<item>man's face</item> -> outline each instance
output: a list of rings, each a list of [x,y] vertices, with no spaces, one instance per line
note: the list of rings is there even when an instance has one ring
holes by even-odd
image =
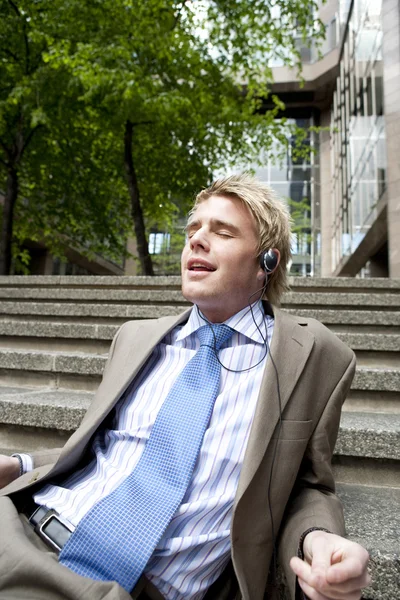
[[[257,254],[258,239],[255,221],[248,208],[237,199],[215,195],[200,203],[189,220],[187,228],[188,240],[183,250],[181,259],[182,281],[182,292],[184,297],[198,306],[205,316],[212,322],[222,322],[252,302],[256,301],[261,295],[250,296],[262,287],[266,277],[259,265]]]

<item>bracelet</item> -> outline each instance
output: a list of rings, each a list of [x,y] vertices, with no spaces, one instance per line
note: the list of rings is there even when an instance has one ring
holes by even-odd
[[[13,454],[12,457],[17,458],[19,462],[19,476],[23,475],[24,473],[24,468],[22,459],[20,455],[18,454]]]

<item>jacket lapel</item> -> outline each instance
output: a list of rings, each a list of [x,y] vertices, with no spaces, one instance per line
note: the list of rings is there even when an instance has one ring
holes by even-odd
[[[176,317],[167,317],[152,321],[148,321],[144,324],[140,324],[135,333],[135,340],[128,344],[125,344],[126,350],[125,354],[111,361],[109,370],[107,374],[107,385],[99,389],[98,397],[96,398],[97,410],[103,418],[107,415],[133,380],[152,353],[157,344],[164,338],[166,334],[176,326],[188,319],[190,313],[190,309]]]
[[[186,321],[190,313],[190,309],[176,317],[166,317],[139,325],[135,333],[135,339],[131,343],[124,341],[124,354],[116,350],[105,377],[97,392],[93,407],[89,407],[88,412],[79,428],[68,441],[64,447],[52,475],[64,470],[65,464],[69,465],[74,464],[78,460],[88,441],[114,407],[120,398],[151,354],[155,347],[165,336],[168,332],[181,323]]]
[[[275,323],[271,345],[261,386],[249,439],[245,454],[234,505],[234,509],[253,478],[264,456],[280,417],[304,368],[314,343],[314,337],[308,330],[307,326],[303,326],[291,316],[274,308]]]

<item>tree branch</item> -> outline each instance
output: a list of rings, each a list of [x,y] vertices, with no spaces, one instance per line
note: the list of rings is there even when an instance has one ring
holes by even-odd
[[[26,68],[25,70],[27,75],[29,74],[30,70],[30,53],[28,40],[26,32],[26,21],[24,21],[23,28],[23,34],[25,43],[26,57]]]
[[[125,124],[124,139],[124,164],[126,172],[129,192],[131,203],[131,212],[133,220],[139,258],[142,269],[144,275],[154,275],[151,257],[148,251],[148,243],[146,237],[144,220],[140,197],[140,192],[135,167],[132,154],[133,136],[133,123],[128,119]]]
[[[19,152],[18,156],[18,160],[20,160],[21,159],[26,148],[29,144],[32,138],[36,131],[44,126],[43,124],[39,124],[33,128],[29,133],[22,147]]]
[[[140,126],[138,125],[143,125],[154,124],[154,121],[148,120],[149,121],[134,122],[130,122],[132,126],[133,127]]]
[[[171,28],[171,31],[173,31],[176,27],[178,23],[181,16],[182,11],[187,2],[187,0],[183,0],[181,5],[176,14],[175,17],[173,24]]]
[[[26,20],[24,19],[22,26],[25,46],[26,58],[26,74],[29,74],[30,62],[30,54],[28,40],[26,32]],[[13,1],[14,0],[8,0],[9,4],[10,4],[17,15],[17,16],[21,18],[23,16],[19,10],[17,6]]]
[[[21,14],[18,8],[15,3],[11,0],[8,0],[9,3],[12,7],[16,13],[20,18]]]
[[[17,62],[19,61],[18,57],[12,52],[6,48],[0,48],[0,50],[6,54],[11,57]]]
[[[10,158],[10,151],[8,147],[6,145],[0,137],[0,144],[2,147],[8,158]]]

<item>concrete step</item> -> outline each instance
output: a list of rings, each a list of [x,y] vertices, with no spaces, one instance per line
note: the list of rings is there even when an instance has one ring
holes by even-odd
[[[342,291],[350,291],[361,293],[368,292],[373,289],[381,293],[400,293],[400,278],[372,278],[330,277],[322,278],[289,276],[290,289],[300,292],[311,289],[324,292],[329,290]]]
[[[165,303],[174,304],[181,304],[185,302],[180,290],[169,287],[162,289],[150,289],[146,288],[136,289],[114,289],[90,287],[84,288],[60,287],[0,287],[0,299],[7,300],[31,301],[33,300],[45,302],[58,301],[98,302],[117,303],[126,302],[134,304],[143,303],[161,304]],[[287,292],[282,299],[282,307],[308,306],[314,309],[318,306],[324,307],[329,305],[353,308],[356,306],[363,310],[372,307],[381,307],[384,311],[393,308],[400,308],[400,293],[359,293],[335,291],[331,292],[320,292],[306,291],[301,293],[297,292]]]
[[[168,289],[124,289],[68,288],[64,287],[50,288],[6,288],[0,287],[0,299],[13,299],[23,301],[30,301],[34,300],[44,302],[50,301],[67,302],[75,301],[83,303],[87,302],[130,303],[134,304],[150,303],[156,304],[168,302],[173,304],[185,302],[180,290]]]
[[[43,350],[31,350],[23,348],[16,349],[10,348],[0,348],[0,372],[4,385],[35,385],[33,386],[89,390],[94,390],[100,379],[106,360],[106,353],[98,354],[83,352],[63,352]],[[400,393],[400,368],[392,367],[379,368],[366,366],[359,366],[351,387],[352,391]]]
[[[14,302],[0,301],[0,319],[16,320],[29,318],[31,320],[50,321],[77,322],[119,324],[132,319],[146,319],[180,314],[189,304],[157,306],[152,304],[139,305],[129,304],[106,304],[80,303],[76,302],[70,303],[38,302]]]
[[[28,320],[24,321],[0,320],[0,337],[28,337],[51,338],[91,339],[98,339],[111,341],[119,327],[115,325],[72,323],[59,322],[33,321]]]
[[[400,335],[387,333],[386,334],[372,333],[366,333],[362,332],[358,333],[350,332],[352,333],[336,332],[336,335],[345,343],[354,350],[364,351],[385,352],[389,352],[396,353],[400,352]],[[1,322],[0,324],[0,335],[1,333]],[[400,365],[400,360],[398,364]]]
[[[13,287],[17,288],[42,287],[50,288],[59,286],[68,287],[75,287],[132,288],[163,288],[167,287],[180,289],[181,280],[179,276],[160,276],[154,277],[140,276],[21,276],[0,276],[0,287]],[[339,291],[369,292],[373,289],[380,293],[400,293],[400,279],[378,278],[327,278],[295,277],[291,276],[288,283],[292,289],[300,292],[312,289],[319,291],[328,292],[332,290]]]
[[[58,322],[0,319],[0,347],[7,348],[22,348],[35,350],[74,351],[92,352],[98,354],[107,353],[110,342],[118,329],[117,325],[90,323]],[[339,338],[356,351],[359,364],[369,366],[393,366],[400,365],[400,334],[364,333],[350,333],[336,332]]]
[[[343,456],[360,456],[374,458],[387,458],[400,461],[400,414],[396,415],[389,415],[382,413],[365,413],[359,412],[350,413],[342,412],[340,434],[335,449],[335,454]],[[400,470],[399,472],[398,484],[400,488]]]
[[[90,354],[82,352],[65,352],[25,350],[13,350],[0,348],[0,378],[3,386],[31,386],[40,388],[47,387],[55,389],[72,389],[86,391],[95,391],[99,385],[107,354],[102,355]]]
[[[388,368],[382,369],[365,367],[359,366],[356,370],[355,376],[351,386],[352,390],[381,391],[396,392],[400,392],[400,369],[396,368]]]
[[[382,331],[385,333],[390,332],[391,327],[398,332],[400,325],[400,311],[389,311],[370,310],[334,309],[292,308],[286,308],[285,310],[290,313],[298,316],[315,318],[326,325],[332,330],[346,332],[356,331],[377,332]]]
[[[112,325],[92,323],[85,323],[63,322],[4,320],[0,320],[0,348],[69,352],[85,352],[95,354],[104,354],[108,352],[110,343],[118,329],[118,325]]]
[[[400,414],[400,396],[398,391],[387,391],[375,390],[357,389],[353,388],[350,389],[343,407],[344,412],[377,412],[389,414]]]
[[[17,451],[31,452],[49,448],[57,448],[63,446],[72,433],[79,425],[93,397],[93,393],[70,390],[57,390],[45,388],[0,387],[0,454],[11,454]]]
[[[377,480],[377,472],[380,484],[400,487],[400,414],[394,415],[363,413],[342,413],[340,430],[335,450],[335,461],[334,466],[338,481],[374,484]],[[74,431],[80,423],[93,397],[92,393],[70,390],[60,390],[49,388],[23,388],[22,387],[0,387],[0,423],[9,432],[5,442],[0,426],[0,452],[2,447],[7,446],[7,450],[13,451],[18,450],[19,436],[13,443],[8,426],[19,427],[18,436],[25,429],[38,429],[37,438],[30,443],[45,445],[41,440],[41,430],[52,430],[61,434]],[[55,445],[59,446],[59,440],[55,439]],[[27,450],[35,450],[35,445]],[[382,467],[383,458],[385,462]]]
[[[363,600],[400,600],[400,554],[399,550],[400,528],[400,488],[379,487],[341,484],[337,490],[343,504],[346,522],[347,536],[365,547],[370,552],[372,582],[371,586],[363,590]]]
[[[49,388],[42,388],[0,387],[0,420],[3,424],[18,425],[30,427],[37,427],[72,432],[76,430],[94,397],[94,393],[70,390],[56,390]]]
[[[127,320],[144,319],[177,315],[186,309],[189,305],[160,305],[146,304],[142,306],[133,304],[113,304],[34,302],[0,302],[0,321],[28,321],[99,324],[111,324],[120,325]],[[314,318],[325,324],[328,328],[337,333],[379,333],[395,335],[400,335],[400,312],[390,311],[360,311],[352,310],[284,309],[290,313],[302,317]]]
[[[96,288],[113,289],[124,288],[128,289],[161,288],[180,289],[181,285],[181,276],[163,276],[159,277],[141,276],[37,276],[0,276],[0,288],[4,287],[25,288],[35,288],[39,287],[48,288],[66,287],[71,288]],[[390,279],[380,279],[376,282],[387,282],[391,289],[396,290],[396,286],[393,286]]]
[[[319,306],[323,307],[328,306],[333,306],[348,307],[353,310],[355,306],[360,310],[368,309],[371,307],[380,307],[384,310],[387,309],[400,307],[400,294],[363,293],[343,292],[311,292],[287,292],[282,298],[282,308],[291,308],[308,306],[314,309]]]

